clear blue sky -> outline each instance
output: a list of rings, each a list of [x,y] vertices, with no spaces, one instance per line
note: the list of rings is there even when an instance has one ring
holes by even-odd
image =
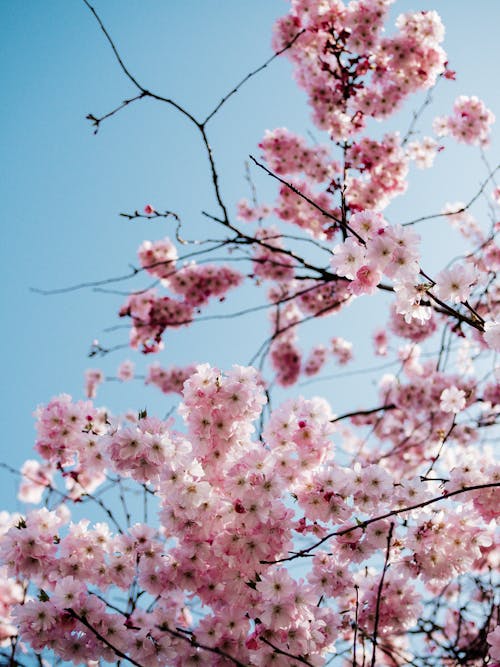
[[[106,122],[96,137],[85,117],[87,113],[103,114],[136,92],[124,77],[93,17],[80,0],[0,2],[0,73],[3,102],[0,111],[1,149],[0,195],[2,222],[2,441],[0,458],[16,466],[31,455],[34,434],[31,414],[36,405],[63,391],[81,398],[84,369],[97,363],[85,356],[94,337],[110,343],[125,341],[127,333],[102,334],[102,329],[117,323],[116,313],[122,298],[87,291],[46,298],[28,291],[30,287],[50,288],[122,274],[143,238],[160,238],[172,232],[167,223],[131,224],[117,216],[149,203],[179,212],[193,235],[215,234],[200,209],[216,211],[205,158],[193,128],[168,107],[145,100]],[[95,5],[133,74],[148,88],[179,101],[196,115],[208,111],[234,83],[269,56],[272,21],[288,9],[284,0],[184,0],[176,2],[153,0],[95,0]],[[276,62],[230,101],[209,129],[229,207],[248,192],[242,164],[267,129],[284,125],[301,134],[312,128],[303,94],[294,86],[287,61]],[[500,4],[495,0],[472,3],[459,0],[398,0],[393,13],[436,7],[444,19],[450,67],[458,71],[457,81],[441,83],[435,105],[425,116],[422,126],[429,133],[432,116],[447,112],[457,94],[477,94],[500,117],[498,77]],[[468,200],[484,177],[476,148],[451,147],[438,157],[438,169],[412,173],[410,191],[387,211],[392,222],[438,211],[446,201]],[[167,337],[165,351],[158,360],[166,365],[208,361],[221,366],[247,362],[267,332],[267,319],[200,324]],[[160,416],[173,404],[155,390],[137,385],[108,385],[101,390],[98,401],[117,412],[145,407]],[[324,340],[338,334],[355,341],[359,369],[366,361],[365,301],[359,300],[348,317],[322,321]],[[336,412],[358,406],[371,379],[358,375],[352,380],[306,388],[308,392],[327,393]],[[459,247],[442,245],[441,223],[427,223],[435,225],[426,266],[435,269]],[[14,510],[14,481],[2,473],[1,506]],[[274,187],[263,176],[256,178],[261,199],[270,201]],[[112,375],[123,355],[113,355],[96,364]],[[489,149],[491,163],[498,163],[498,140]],[[139,370],[152,361],[130,353]],[[129,286],[144,286],[140,279]],[[406,129],[409,117],[399,127]]]

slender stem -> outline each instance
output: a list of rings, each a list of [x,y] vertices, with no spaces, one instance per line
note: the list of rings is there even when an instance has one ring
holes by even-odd
[[[293,660],[309,666],[310,667],[314,667],[314,665],[303,657],[295,655],[277,647],[264,637],[260,635],[259,639],[266,644],[275,650],[276,653],[292,658]]]
[[[333,537],[342,536],[360,528],[363,529],[375,522],[430,505],[443,500],[449,499],[455,496],[468,492],[491,488],[500,488],[500,482],[488,482],[490,483],[480,484],[448,492],[444,495],[432,498],[422,502],[409,506],[390,511],[383,514],[357,523],[347,528],[332,532],[328,534],[316,543],[305,549],[300,550],[291,556],[271,561],[259,561],[263,564],[274,564],[287,561],[306,556],[311,552]]]
[[[306,30],[302,29],[281,49],[275,53],[260,66],[249,73],[224,96],[211,112],[209,112],[202,124],[204,127],[219,110],[246,82],[266,68],[278,57],[292,47],[299,38]]]
[[[333,423],[351,417],[369,415],[382,411],[392,410],[396,408],[397,406],[393,404],[386,405],[375,408],[364,410],[359,410],[343,414],[343,415],[336,417],[329,422]]]
[[[78,614],[71,608],[67,608],[65,611],[69,613],[70,615],[81,623],[86,627],[102,642],[109,648],[114,651],[115,654],[120,657],[127,660],[137,667],[146,667],[135,660],[109,642],[105,637],[88,622],[86,618]]]
[[[391,522],[387,538],[387,545],[384,565],[378,588],[374,623],[374,627],[372,639],[373,643],[373,648],[371,662],[371,667],[376,667],[376,657],[377,639],[380,616],[380,610],[383,586],[385,575],[389,566],[390,547],[394,526],[394,522]]]

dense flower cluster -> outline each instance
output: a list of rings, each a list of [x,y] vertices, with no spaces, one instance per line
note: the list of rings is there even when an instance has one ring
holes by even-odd
[[[51,401],[47,406],[39,407],[36,412],[38,437],[35,444],[35,449],[48,465],[34,470],[32,465],[29,476],[23,482],[26,494],[30,487],[32,493],[40,494],[40,484],[43,483],[48,486],[52,470],[59,470],[63,472],[66,487],[71,497],[77,498],[86,493],[90,493],[101,484],[104,479],[102,446],[99,446],[99,437],[106,429],[106,411],[96,411],[89,401],[72,402],[70,396],[63,394]]]
[[[24,596],[23,586],[15,579],[8,576],[6,566],[0,567],[0,647],[8,647],[12,638],[17,637],[18,631],[14,623],[14,619],[12,615],[13,609],[15,605],[22,603]],[[2,511],[0,514],[0,537],[6,533],[11,526],[16,524],[19,518]]]
[[[119,312],[121,317],[131,317],[133,324],[130,335],[130,344],[134,348],[141,346],[144,353],[158,352],[163,346],[162,335],[166,328],[177,328],[191,323],[198,308],[207,304],[212,297],[223,299],[227,291],[239,285],[243,278],[240,273],[226,266],[206,265],[199,265],[193,262],[175,270],[169,269],[167,274],[164,270],[166,266],[163,261],[158,266],[157,261],[147,265],[150,272],[157,272],[160,267],[164,283],[175,294],[182,298],[178,299],[167,296],[159,297],[154,289],[131,294]],[[163,243],[161,243],[161,255],[166,254]]]
[[[430,137],[424,137],[422,141],[413,141],[408,143],[407,154],[410,160],[414,160],[418,168],[423,169],[432,167],[437,153],[442,147],[439,147],[436,141]]]
[[[476,97],[470,97],[461,95],[454,103],[452,116],[446,117],[439,117],[434,120],[434,128],[438,136],[444,136],[449,134],[458,141],[468,144],[475,144],[486,145],[489,139],[490,127],[495,120],[495,116],[485,105],[481,100]]]
[[[292,189],[286,185],[281,186],[274,211],[280,220],[297,226],[310,234],[317,239],[327,239],[331,234],[331,220],[318,213],[317,207],[330,213],[333,218],[338,217],[338,209],[335,208],[333,198],[326,192],[316,193],[306,181],[294,179]]]
[[[185,302],[194,307],[198,307],[207,303],[210,298],[224,296],[226,292],[240,284],[242,280],[242,275],[232,268],[225,266],[219,266],[207,264],[201,265],[191,262],[174,273],[169,279],[169,287],[172,292],[184,298]]]
[[[346,152],[346,161],[350,169],[356,169],[360,175],[348,174],[346,178],[346,199],[352,210],[376,209],[380,210],[386,207],[394,197],[405,192],[407,185],[406,178],[408,174],[408,158],[401,145],[401,140],[398,133],[385,135],[382,141],[378,141],[365,137],[354,143]]]
[[[178,257],[176,248],[169,238],[153,242],[147,240],[142,243],[138,250],[138,254],[141,265],[147,272],[161,279],[167,279],[175,271],[175,264]]]
[[[313,347],[304,363],[304,374],[307,376],[313,376],[320,372],[322,368],[327,361],[328,356],[328,352],[327,348],[323,345],[318,345]]]
[[[351,2],[346,6],[340,1],[314,2],[304,1],[293,2],[290,14],[277,22],[273,47],[278,50],[291,41],[302,28],[306,30],[287,53],[295,67],[295,76],[300,86],[306,90],[313,110],[313,119],[318,127],[329,132],[334,140],[345,140],[364,127],[365,117],[384,118],[396,110],[410,93],[431,87],[439,75],[444,73],[446,56],[440,45],[444,36],[444,29],[438,14],[433,11],[410,13],[399,16],[396,22],[397,32],[391,37],[382,37],[383,26],[391,0],[367,0]]]
[[[340,171],[340,166],[331,162],[329,158],[329,149],[325,146],[308,147],[302,137],[295,135],[285,128],[279,128],[272,131],[267,131],[265,136],[259,145],[268,164],[275,173],[282,175],[305,174],[311,181],[320,183],[332,180],[333,174]]]
[[[333,414],[324,399],[291,399],[272,412],[259,440],[253,440],[254,426],[266,402],[262,381],[255,369],[236,366],[226,374],[202,364],[185,383],[180,411],[187,427],[186,436],[174,431],[170,423],[143,416],[133,424],[113,420],[93,436],[108,468],[147,484],[160,498],[160,530],[139,523],[114,534],[106,524],[70,523],[64,511],[33,510],[6,531],[0,550],[6,573],[6,599],[21,601],[17,578],[28,577],[41,593],[13,610],[23,637],[36,651],[48,647],[65,660],[113,660],[115,649],[145,665],[185,665],[196,655],[207,664],[220,664],[201,647],[217,648],[246,664],[266,666],[272,654],[281,666],[280,650],[319,665],[336,642],[351,641],[355,617],[361,633],[373,634],[376,616],[380,636],[391,646],[422,612],[420,587],[433,588],[472,568],[485,572],[493,563],[491,516],[500,490],[470,497],[450,512],[429,507],[364,524],[360,521],[397,507],[409,507],[432,498],[432,491],[409,478],[373,462],[346,468],[335,461]],[[73,403],[63,396],[38,411],[37,428],[46,445],[40,450],[64,470],[81,455],[83,420],[94,422],[100,411],[86,403]],[[304,580],[278,561],[287,557],[295,535],[308,535],[312,558]],[[385,387],[400,411],[423,402],[426,385],[421,382],[418,393],[409,385]],[[129,614],[106,606],[102,599],[110,585],[133,595],[133,609]],[[474,485],[483,473],[465,464],[453,469],[447,491]],[[380,570],[360,567],[382,548],[393,562],[380,594]],[[186,607],[193,595],[203,604],[204,613],[196,624]],[[436,394],[451,380],[437,375],[433,382]],[[155,602],[139,604],[137,585]],[[197,637],[194,643],[183,641],[178,628]],[[293,510],[286,499],[290,492],[298,503]],[[444,412],[436,423],[437,428],[448,418]],[[491,476],[491,466],[485,458],[483,465]],[[327,541],[328,551],[314,548]]]
[[[133,320],[130,335],[130,344],[133,349],[142,346],[143,353],[153,353],[163,349],[162,335],[166,328],[176,328],[188,325],[194,318],[194,308],[190,303],[168,297],[158,297],[155,290],[151,289],[139,294],[131,294],[119,312],[120,317],[129,317]]]
[[[138,667],[270,667],[322,667],[337,658],[341,665],[385,667],[500,664],[500,639],[498,602],[500,466],[493,453],[500,416],[500,332],[498,187],[488,194],[492,221],[487,231],[469,212],[472,202],[446,204],[440,213],[403,223],[381,212],[406,189],[410,163],[428,169],[442,148],[430,136],[416,141],[413,125],[404,137],[397,132],[364,135],[368,118],[383,119],[398,110],[410,93],[430,89],[440,76],[453,80],[442,46],[444,28],[436,11],[401,14],[390,37],[383,30],[392,0],[291,0],[289,13],[275,24],[274,46],[292,61],[297,82],[307,93],[316,126],[328,133],[330,145],[312,144],[284,127],[266,132],[259,145],[268,168],[280,181],[276,203],[260,205],[252,182],[252,200],[237,203],[237,219],[249,223],[242,232],[224,203],[213,153],[200,123],[222,218],[206,214],[228,234],[217,241],[182,241],[176,214],[159,214],[151,204],[128,218],[175,216],[180,244],[197,248],[182,258],[170,238],[141,243],[137,273],[154,275],[156,287],[130,292],[119,314],[131,320],[130,345],[146,354],[161,351],[165,331],[189,326],[203,309],[249,279],[248,289],[266,287],[266,304],[243,306],[238,314],[267,309],[270,332],[255,355],[257,368],[236,365],[225,373],[210,365],[150,365],[142,376],[127,359],[112,378],[93,368],[85,374],[85,395],[92,400],[101,381],[141,379],[166,394],[182,395],[181,405],[161,420],[144,411],[115,416],[108,410],[63,394],[36,410],[36,450],[41,460],[29,459],[20,470],[19,501],[38,506],[20,515],[0,514],[0,658],[14,663],[16,650],[33,650],[39,665],[49,650],[62,660],[89,666],[128,661]],[[371,331],[372,310],[361,321],[384,373],[374,385],[374,404],[335,415],[326,399],[295,396],[276,404],[275,385],[311,384],[330,360],[342,367],[354,360],[353,345],[328,318],[376,293],[387,294],[387,322]],[[435,132],[468,144],[486,145],[494,116],[478,98],[459,96],[450,117],[435,120]],[[440,270],[426,272],[421,256],[425,247],[413,225],[430,217],[447,219],[471,249]],[[314,319],[325,340],[299,345],[300,325]],[[78,518],[78,509],[91,504],[107,523]],[[205,257],[216,251],[227,252],[227,265]],[[119,494],[119,512],[107,500],[111,489]],[[343,390],[342,380],[331,387],[334,402]],[[338,378],[360,372],[349,367],[336,370]],[[246,268],[239,273],[228,262],[239,260]],[[368,352],[356,343],[356,361]],[[91,355],[107,351],[95,341]],[[367,375],[360,377],[360,402]],[[134,520],[140,503],[141,522]]]

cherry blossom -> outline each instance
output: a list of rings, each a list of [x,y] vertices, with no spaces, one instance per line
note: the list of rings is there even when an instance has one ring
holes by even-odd
[[[175,243],[161,234],[140,244],[133,275],[155,283],[129,288],[118,314],[129,325],[129,346],[147,355],[165,351],[166,365],[122,360],[114,378],[95,368],[85,371],[85,401],[62,393],[36,409],[35,453],[19,470],[18,496],[23,514],[0,512],[0,657],[13,662],[22,651],[40,665],[47,657],[75,664],[130,663],[143,667],[223,666],[360,665],[478,664],[500,661],[500,636],[494,574],[499,570],[497,517],[500,498],[500,467],[493,450],[498,430],[500,383],[495,353],[500,351],[498,222],[472,217],[474,200],[437,205],[434,216],[410,212],[406,221],[384,209],[407,189],[412,161],[419,168],[433,168],[443,147],[420,131],[421,112],[415,112],[410,128],[373,131],[371,118],[382,121],[401,109],[412,93],[430,90],[440,78],[455,80],[443,49],[444,27],[436,11],[414,11],[396,16],[395,27],[387,25],[391,0],[293,0],[274,28],[273,47],[292,63],[295,81],[305,91],[320,140],[310,140],[284,127],[261,131],[259,167],[274,179],[276,198],[260,204],[260,191],[247,168],[251,196],[229,206],[215,146],[208,142],[205,125],[177,104],[140,86],[119,63],[139,92],[123,106],[147,96],[167,103],[195,124],[208,159],[215,198],[204,217],[219,233],[184,234],[179,215],[159,212],[150,204],[126,217],[152,226],[168,216],[176,218]],[[257,349],[250,366],[236,365],[225,371],[207,362],[181,364],[168,342],[198,320],[252,316],[262,309],[268,322],[248,325]],[[434,121],[435,134],[486,148],[494,116],[480,99],[461,95],[449,115]],[[143,392],[162,391],[159,417],[144,409],[122,413],[94,404],[98,386],[107,379],[125,381],[144,379]],[[424,236],[434,241],[431,218],[446,219],[461,232],[466,249],[455,263],[428,269]],[[341,317],[347,310],[360,307],[356,355]],[[492,217],[500,198],[490,170],[479,194],[491,191]],[[330,402],[309,392],[319,379],[331,381]],[[332,357],[338,366],[333,377],[321,374]],[[111,352],[95,340],[90,356]],[[352,375],[356,384],[351,397],[343,378]],[[257,69],[222,100],[214,113],[254,74]],[[208,341],[212,349],[227,343],[223,336]],[[358,367],[375,354],[376,368]],[[316,326],[310,338],[302,332]],[[343,406],[354,395],[356,405]]]
[[[494,321],[485,321],[485,332],[483,337],[488,346],[497,352],[500,351],[500,322]]]
[[[435,132],[441,137],[449,133],[458,141],[469,144],[476,144],[485,145],[488,143],[490,127],[495,120],[495,116],[484,104],[481,100],[474,96],[470,97],[462,95],[455,100],[452,116],[436,118],[434,125]]]
[[[449,412],[458,413],[464,408],[466,403],[465,396],[465,392],[454,387],[450,387],[443,390],[440,399],[440,408],[445,412]]]
[[[439,273],[436,277],[436,285],[435,290],[441,299],[453,303],[466,302],[470,295],[472,286],[476,280],[475,270],[469,265],[457,264],[450,269],[445,270]]]

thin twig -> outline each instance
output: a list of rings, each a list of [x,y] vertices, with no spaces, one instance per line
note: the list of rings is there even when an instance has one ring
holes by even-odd
[[[359,416],[370,415],[381,411],[394,410],[397,406],[393,404],[386,405],[375,408],[364,410],[359,410],[347,413],[330,420],[331,424],[341,420],[352,417]]]
[[[305,29],[302,29],[281,49],[275,53],[259,67],[249,73],[224,96],[216,106],[206,117],[202,124],[206,125],[211,119],[228,100],[231,97],[250,79],[266,68],[280,55],[290,49],[305,31]]]
[[[382,520],[388,518],[430,505],[443,500],[449,499],[455,496],[468,492],[491,488],[500,488],[500,482],[491,482],[483,484],[475,485],[468,487],[447,492],[446,494],[409,506],[390,511],[383,514],[357,523],[347,528],[330,533],[312,545],[295,553],[291,556],[271,561],[260,561],[261,564],[274,564],[294,560],[301,557],[308,556],[310,552],[316,549],[331,538],[345,535],[357,529],[364,529],[369,525]]]
[[[275,650],[276,653],[289,657],[297,661],[310,667],[314,667],[314,665],[310,662],[301,656],[295,655],[277,647],[264,637],[260,635],[259,639],[266,644]]]
[[[190,644],[194,648],[202,649],[223,657],[229,660],[238,667],[249,667],[218,647],[211,647],[197,642],[193,633],[189,632],[189,637],[176,630],[172,630],[165,625],[157,626],[158,630],[165,632]]]
[[[137,667],[143,667],[145,666],[138,662],[131,657],[124,653],[119,649],[112,644],[97,630],[88,622],[86,618],[78,614],[71,608],[67,608],[64,610],[81,623],[86,627],[102,642],[109,648],[118,656],[122,658],[127,660]]]
[[[373,647],[371,662],[370,667],[376,667],[376,659],[377,639],[380,614],[380,609],[384,579],[389,565],[390,548],[393,530],[394,530],[394,522],[391,522],[387,538],[387,545],[384,565],[378,588],[374,624],[374,628],[372,637]]]
[[[423,216],[413,220],[403,223],[402,226],[408,226],[416,224],[420,222],[441,217],[446,217],[466,212],[471,207],[484,191],[488,183],[494,178],[494,174],[500,169],[500,165],[499,163],[485,181],[481,185],[479,190],[469,201],[469,202],[459,209],[455,211],[445,212]]]

